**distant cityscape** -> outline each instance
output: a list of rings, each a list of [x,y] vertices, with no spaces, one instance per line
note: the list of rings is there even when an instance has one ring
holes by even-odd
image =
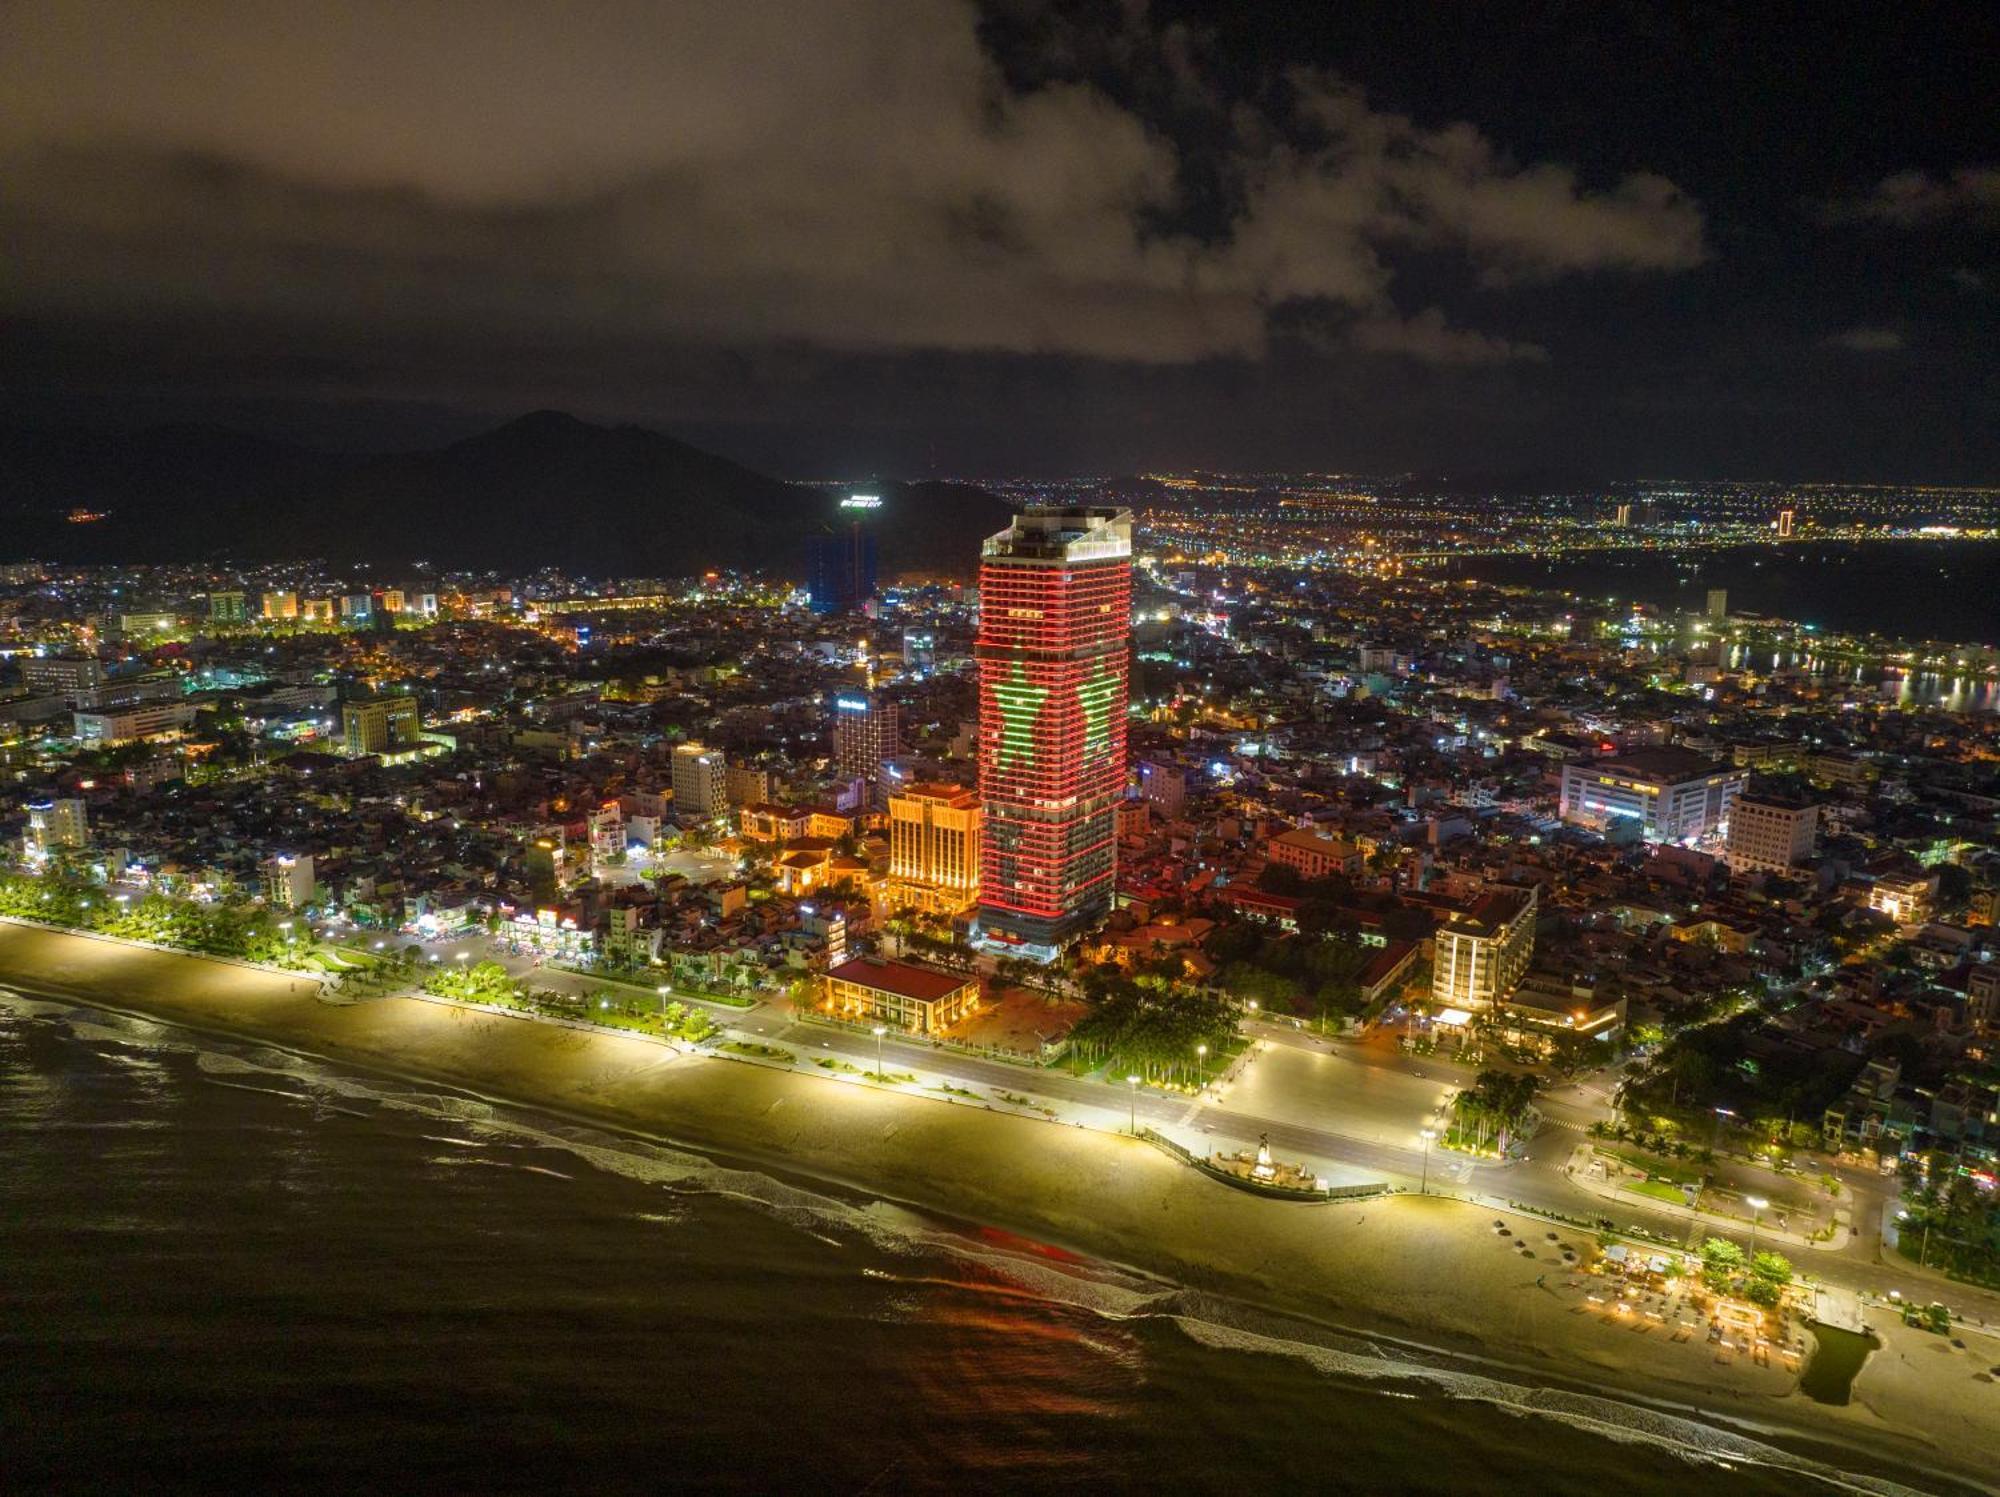
[[[1684,612],[1460,575],[1441,563],[1485,551],[1571,552],[1990,540],[1990,495],[1650,489],[1504,509],[1345,484],[1162,478],[1017,487],[1012,524],[966,546],[960,577],[885,575],[879,541],[917,498],[858,490],[813,499],[767,571],[607,579],[330,565],[0,565],[2,912],[10,918],[301,973],[343,1004],[410,998],[652,1038],[683,1052],[1139,1136],[1228,1186],[1312,1200],[1440,1190],[1597,1231],[1595,1271],[1666,1294],[1685,1271],[1713,1296],[1671,1311],[1783,1379],[1804,1359],[1788,1315],[1859,1328],[1861,1293],[1904,1270],[1999,1282],[1994,1185],[2000,1150],[2000,652],[1991,644],[1823,631],[1770,615],[1717,587]]]
[[[2000,1491],[2000,160],[1994,128],[2000,6],[1215,4],[1213,0],[954,0],[412,4],[34,0],[0,21],[0,1237],[8,1492],[1044,1494],[1743,1497]]]

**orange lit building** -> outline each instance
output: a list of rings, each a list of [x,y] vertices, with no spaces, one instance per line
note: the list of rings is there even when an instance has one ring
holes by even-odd
[[[913,963],[859,956],[834,966],[826,974],[823,1007],[831,1016],[852,1022],[878,1023],[906,1032],[933,1034],[945,1029],[978,1007],[979,979]]]
[[[978,901],[983,814],[977,794],[967,788],[946,784],[915,784],[892,794],[889,800],[890,861],[887,899],[890,906],[948,915],[967,909]]]

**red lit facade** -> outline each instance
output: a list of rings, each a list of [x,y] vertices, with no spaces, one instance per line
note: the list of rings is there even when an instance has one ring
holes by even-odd
[[[980,672],[980,791],[985,816],[978,934],[989,944],[1047,957],[1110,908],[1115,867],[1115,806],[1125,787],[1131,581],[1131,513],[1111,508],[1031,508],[985,544],[980,583],[980,627],[975,650]]]

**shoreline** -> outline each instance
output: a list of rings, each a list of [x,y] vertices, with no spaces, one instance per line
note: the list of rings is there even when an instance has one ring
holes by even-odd
[[[1918,572],[1941,560],[1948,566],[1964,563],[1986,571],[2000,563],[2000,537],[1802,537],[1784,541],[1739,539],[1669,548],[1656,544],[1634,543],[1551,553],[1495,552],[1456,555],[1434,575],[1455,575],[1490,584],[1645,602],[1664,609],[1695,606],[1704,588],[1721,585],[1734,589],[1732,601],[1749,608],[1756,591],[1741,564],[1758,560],[1792,560],[1807,553],[1845,550],[1864,564],[1890,571]],[[1931,625],[1889,625],[1869,614],[1836,613],[1834,617],[1804,609],[1797,598],[1775,598],[1752,610],[1786,626],[1815,625],[1826,635],[1881,642],[1882,649],[1843,650],[1822,640],[1821,650],[1884,662],[1889,649],[1925,649],[1940,654],[1971,651],[1984,655],[1997,647],[1985,619],[1948,617]],[[1736,572],[1734,579],[1668,582],[1678,563],[1690,557],[1716,572]],[[2000,678],[1991,659],[1960,671],[1980,681]],[[1969,631],[1966,638],[1954,637],[1961,628]]]
[[[312,981],[32,926],[0,926],[0,981],[35,997],[118,1012],[414,1083],[448,1086],[489,1102],[746,1165],[803,1187],[826,1186],[962,1224],[989,1223],[1196,1295],[1213,1295],[1353,1341],[1378,1340],[1423,1375],[1447,1385],[1455,1379],[1507,1381],[1690,1420],[1830,1466],[1852,1459],[1890,1479],[1982,1481],[2000,1457],[2000,1432],[1952,1408],[1922,1376],[1896,1385],[1897,1425],[1931,1438],[1900,1434],[1867,1409],[1863,1388],[1847,1409],[1811,1404],[1781,1369],[1713,1365],[1705,1350],[1607,1324],[1539,1284],[1546,1223],[1526,1217],[1512,1239],[1494,1233],[1488,1210],[1434,1196],[1313,1206],[1261,1199],[1214,1183],[1137,1140],[1033,1121],[973,1104],[949,1103],[670,1051],[648,1040],[532,1023],[406,999],[324,1003]],[[1519,1261],[1532,1223],[1536,1265]]]

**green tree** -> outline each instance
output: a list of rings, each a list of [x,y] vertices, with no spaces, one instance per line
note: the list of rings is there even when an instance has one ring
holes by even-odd
[[[1703,1279],[1711,1287],[1720,1290],[1727,1289],[1743,1271],[1746,1265],[1745,1254],[1741,1248],[1729,1240],[1711,1237],[1705,1241],[1701,1250]]]
[[[1297,869],[1287,864],[1277,863],[1267,863],[1257,877],[1257,886],[1260,891],[1278,896],[1295,896],[1299,894],[1305,882]]]
[[[1756,1254],[1749,1262],[1749,1271],[1754,1281],[1770,1284],[1776,1290],[1781,1291],[1791,1283],[1794,1277],[1794,1268],[1789,1259],[1775,1252],[1764,1251]]]

